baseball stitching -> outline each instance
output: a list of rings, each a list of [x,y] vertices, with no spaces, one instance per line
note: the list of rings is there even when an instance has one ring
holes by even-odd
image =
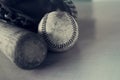
[[[71,44],[74,40],[76,38],[77,32],[77,27],[76,29],[77,25],[76,27],[75,22],[72,18],[71,15],[67,13],[67,14],[69,18],[72,23],[73,27],[73,31],[74,31],[70,40],[68,40],[68,42],[58,45],[52,43],[54,42],[50,40],[46,32],[46,23],[48,16],[48,15],[47,13],[43,19],[42,28],[42,32],[43,38],[47,41],[47,45],[48,43],[50,48],[52,45],[52,48],[59,49],[61,49],[67,47],[71,47],[72,45]]]

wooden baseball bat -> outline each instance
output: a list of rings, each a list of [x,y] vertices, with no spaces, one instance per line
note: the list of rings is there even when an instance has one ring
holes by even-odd
[[[14,26],[11,24],[7,23],[3,21],[0,21],[0,51],[5,54],[6,58],[7,57],[18,66],[24,69],[32,69],[37,67],[42,63],[46,56],[47,50],[46,46],[44,42],[40,36],[31,32],[25,30]]]

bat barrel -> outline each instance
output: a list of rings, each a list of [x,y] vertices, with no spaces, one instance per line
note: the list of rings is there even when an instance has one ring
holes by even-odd
[[[38,67],[42,63],[46,56],[47,50],[46,46],[44,42],[41,37],[33,33],[17,27],[15,27],[11,24],[6,23],[2,21],[0,21],[0,51],[6,55],[6,57],[7,57],[18,66],[25,69],[30,69]]]

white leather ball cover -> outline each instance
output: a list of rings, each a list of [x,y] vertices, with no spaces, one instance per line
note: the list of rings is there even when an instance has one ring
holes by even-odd
[[[42,35],[48,46],[48,49],[51,51],[57,52],[61,52],[65,51],[69,49],[74,45],[78,38],[79,31],[78,30],[78,25],[74,18],[71,15],[66,12],[58,11],[53,11],[55,12],[51,12],[45,15],[42,19],[39,25],[39,27],[38,31],[40,35]]]

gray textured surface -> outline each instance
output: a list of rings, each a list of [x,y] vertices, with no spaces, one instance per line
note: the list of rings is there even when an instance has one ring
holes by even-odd
[[[95,3],[77,3],[77,6],[79,11],[80,19],[79,17],[80,31],[81,33],[80,38],[78,42],[74,48],[64,54],[53,54],[49,55],[44,66],[39,69],[29,71],[23,70],[20,69],[13,64],[8,61],[4,55],[0,54],[0,80],[120,80],[120,54],[120,17],[120,11],[119,6],[120,8],[120,2],[97,2]]]

